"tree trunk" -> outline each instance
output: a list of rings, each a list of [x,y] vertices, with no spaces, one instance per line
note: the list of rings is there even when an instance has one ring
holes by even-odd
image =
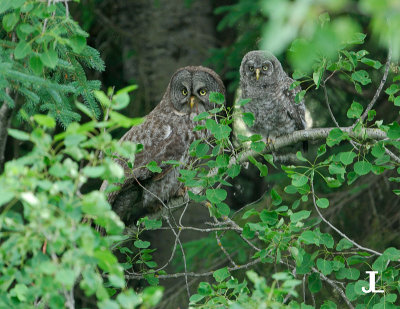
[[[10,126],[13,109],[11,108],[4,102],[0,109],[0,174],[3,170],[5,159],[5,149],[8,135],[8,131],[7,130]]]
[[[188,6],[184,0],[165,0],[153,1],[145,0],[127,1],[123,0],[120,4],[119,27],[131,32],[132,36],[122,42],[122,49],[124,54],[123,73],[126,80],[133,80],[140,85],[130,112],[130,117],[148,113],[159,103],[172,75],[178,68],[189,65],[201,65],[209,56],[209,49],[215,47],[216,39],[211,0],[194,1]]]

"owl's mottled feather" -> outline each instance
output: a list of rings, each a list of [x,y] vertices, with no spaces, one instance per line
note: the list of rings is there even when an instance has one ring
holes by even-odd
[[[137,214],[153,204],[164,202],[176,195],[181,185],[178,179],[180,167],[174,167],[163,162],[170,160],[180,161],[183,165],[189,163],[189,147],[193,140],[207,138],[208,132],[204,130],[194,132],[193,128],[200,123],[193,121],[194,116],[215,106],[207,100],[210,92],[219,92],[225,94],[225,88],[219,76],[213,71],[204,67],[199,66],[195,67],[185,67],[178,70],[173,76],[161,101],[141,125],[132,127],[119,141],[132,141],[143,145],[143,150],[136,155],[133,169],[129,168],[126,162],[120,158],[114,159],[124,168],[125,176],[125,182],[120,184],[121,190],[108,194],[108,200],[118,214],[125,213],[131,210]],[[145,167],[150,161],[155,161],[162,170],[162,173],[153,173]],[[104,182],[100,189],[104,191],[108,183]],[[196,103],[190,107],[191,100]]]
[[[294,81],[284,72],[278,59],[270,53],[263,51],[253,51],[246,54],[242,61],[240,71],[240,84],[242,92],[241,99],[250,99],[252,100],[243,107],[243,111],[253,113],[255,117],[254,125],[248,128],[253,133],[260,134],[268,138],[272,138],[287,134],[297,130],[301,130],[305,128],[305,107],[304,100],[298,103],[295,103],[296,94],[302,89],[299,86],[291,90],[291,86]]]

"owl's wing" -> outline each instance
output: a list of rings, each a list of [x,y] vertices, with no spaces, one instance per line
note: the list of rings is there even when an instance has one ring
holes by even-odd
[[[115,161],[124,168],[125,176],[124,183],[120,184],[121,189],[110,193],[107,198],[111,205],[120,192],[131,186],[138,186],[137,182],[141,183],[150,180],[157,181],[163,178],[174,166],[162,163],[163,161],[174,160],[179,161],[186,148],[184,143],[183,136],[174,131],[173,126],[165,123],[161,124],[155,117],[150,116],[145,122],[138,126],[132,127],[120,140],[120,142],[129,141],[139,143],[143,145],[143,150],[135,155],[134,170],[129,167],[126,161],[121,158],[116,158]],[[150,161],[155,161],[162,170],[162,173],[154,173],[145,167]],[[104,180],[100,190],[104,190],[109,184]]]
[[[297,94],[301,91],[301,87],[298,86],[291,90],[290,86],[295,81],[288,76],[284,81],[284,88],[283,92],[286,98],[282,100],[285,109],[289,116],[295,121],[296,129],[299,130],[305,129],[306,125],[305,118],[305,107],[304,100],[302,100],[298,103],[295,102],[295,98]]]

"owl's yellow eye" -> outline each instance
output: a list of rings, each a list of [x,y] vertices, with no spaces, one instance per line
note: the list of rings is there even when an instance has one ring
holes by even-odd
[[[205,96],[207,92],[205,89],[201,89],[199,92],[199,93],[201,96]]]
[[[184,88],[182,89],[182,93],[185,97],[188,93],[188,92],[186,88]]]
[[[249,69],[252,73],[254,71],[254,67],[252,66],[250,66]]]
[[[265,71],[269,70],[268,69],[268,67],[269,66],[265,65],[261,68]]]

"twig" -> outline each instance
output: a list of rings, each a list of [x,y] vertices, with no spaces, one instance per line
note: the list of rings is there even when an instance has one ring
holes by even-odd
[[[313,179],[311,179],[311,188],[313,201],[314,207],[316,210],[321,219],[331,228],[336,231],[339,235],[346,239],[359,249],[369,252],[376,255],[380,256],[383,254],[381,253],[376,251],[362,246],[352,240],[346,235],[334,226],[323,216],[318,207],[316,203],[314,187],[313,183]]]
[[[325,275],[321,273],[316,269],[313,267],[312,266],[312,271],[320,274],[320,278],[321,278],[335,289],[339,293],[350,309],[354,309],[354,307],[346,296],[345,292],[333,281],[325,276]]]
[[[385,66],[385,71],[379,86],[377,89],[375,94],[362,115],[360,119],[362,123],[368,115],[368,112],[372,109],[378,98],[380,94],[387,79],[388,74],[390,66],[391,56],[391,48],[389,48],[388,53],[387,60]],[[353,128],[357,125],[358,120],[352,125],[352,129]]]
[[[162,279],[176,278],[188,276],[186,277],[200,277],[211,276],[216,271],[209,271],[203,273],[187,272],[171,274],[163,275],[158,275],[157,278]],[[226,268],[230,271],[233,271],[248,268],[261,262],[260,258],[258,258],[246,264]],[[126,275],[125,278],[130,279],[142,279],[144,275],[145,274],[134,274],[132,275]]]
[[[331,117],[331,118],[337,127],[340,127],[331,109],[328,96],[326,87],[325,80],[324,80],[322,84],[322,87],[324,92],[325,102],[327,106],[329,113]]]
[[[217,232],[216,230],[215,235],[217,242],[218,245],[228,259],[231,263],[233,266],[237,266],[237,265],[233,260],[227,251],[222,244],[222,243],[218,234],[218,230]],[[214,217],[212,218],[215,220],[213,221],[218,222],[218,220]]]

